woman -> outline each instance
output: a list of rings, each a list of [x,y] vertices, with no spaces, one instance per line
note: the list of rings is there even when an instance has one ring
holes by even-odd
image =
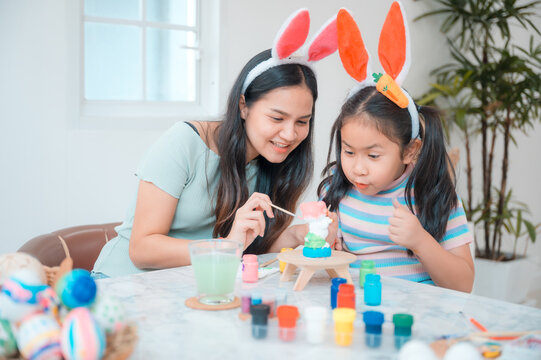
[[[96,262],[93,271],[95,275],[117,276],[146,270],[190,265],[188,246],[191,240],[218,237],[241,241],[246,252],[255,254],[278,251],[282,247],[296,246],[296,237],[284,232],[292,218],[280,212],[273,213],[270,202],[294,212],[300,196],[309,184],[313,172],[312,141],[315,102],[317,98],[317,83],[313,71],[304,62],[279,64],[262,71],[252,71],[255,67],[271,58],[271,51],[267,50],[252,58],[245,66],[236,80],[229,96],[225,118],[220,122],[179,122],[164,134],[145,156],[136,173],[140,180],[135,204],[130,209],[128,218],[117,228],[118,236],[106,244]]]

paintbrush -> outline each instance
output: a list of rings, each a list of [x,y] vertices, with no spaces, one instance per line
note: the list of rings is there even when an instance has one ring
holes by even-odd
[[[289,211],[275,205],[271,203],[269,203],[270,206],[287,214],[291,216],[296,217],[296,215],[294,213],[290,212]]]

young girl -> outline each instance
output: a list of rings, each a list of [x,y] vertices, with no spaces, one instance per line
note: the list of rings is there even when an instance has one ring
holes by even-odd
[[[392,24],[392,19],[404,18],[399,4],[394,3],[380,37],[380,56],[391,62],[384,65],[389,83],[376,85],[367,79],[367,64],[359,65],[363,60],[351,54],[349,45],[360,46],[358,40],[344,39],[354,33],[360,34],[350,15],[342,9],[338,16],[338,36],[340,56],[346,70],[361,83],[346,101],[332,129],[329,161],[334,146],[336,159],[323,170],[328,175],[318,187],[318,193],[339,217],[338,248],[359,255],[359,260],[374,260],[379,274],[439,285],[448,288],[470,292],[473,284],[473,263],[468,245],[472,240],[463,209],[455,191],[454,176],[446,151],[441,123],[436,111],[426,107],[417,107],[411,98],[394,80],[404,78],[404,63],[393,64],[393,59],[401,58],[388,53],[403,43],[400,39],[387,38],[389,28],[400,34],[400,24]],[[388,40],[390,44],[381,44]]]
[[[294,35],[298,46],[291,46],[287,24],[277,38],[273,49],[258,54],[247,63],[236,80],[229,96],[226,113],[222,122],[181,122],[176,124],[159,139],[147,153],[136,173],[139,179],[138,193],[125,221],[117,228],[118,236],[104,246],[94,266],[94,276],[115,276],[155,269],[181,266],[190,264],[188,245],[191,240],[221,237],[242,242],[245,252],[259,254],[289,246],[288,237],[280,237],[291,221],[290,217],[282,213],[273,214],[270,204],[274,203],[281,207],[294,211],[300,196],[310,181],[313,169],[312,142],[315,102],[317,98],[317,82],[307,60],[288,59],[290,55],[304,43],[309,29],[308,13],[303,9],[288,20],[299,28],[299,21],[303,21],[304,39],[298,30]],[[336,39],[333,48],[329,45],[327,56],[336,50]]]

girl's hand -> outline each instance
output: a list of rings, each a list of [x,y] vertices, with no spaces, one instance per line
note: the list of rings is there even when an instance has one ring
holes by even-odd
[[[330,212],[330,210],[327,214],[327,216],[333,221],[329,224],[328,229],[328,234],[326,240],[329,244],[332,248],[334,243],[335,245],[335,241],[337,241],[338,221],[338,217],[336,213],[334,212]]]
[[[389,236],[391,240],[397,244],[405,247],[415,252],[419,248],[420,244],[425,237],[426,231],[422,226],[417,217],[412,213],[408,207],[400,204],[397,199],[393,199],[393,205],[395,209],[392,217],[389,218]]]
[[[258,193],[257,192],[252,194],[245,204],[236,211],[234,221],[231,230],[226,239],[239,241],[243,243],[243,249],[245,250],[254,240],[258,236],[263,236],[265,229],[265,221],[263,212],[266,212],[268,217],[273,218],[274,216],[270,205],[271,201],[269,197],[266,194]]]

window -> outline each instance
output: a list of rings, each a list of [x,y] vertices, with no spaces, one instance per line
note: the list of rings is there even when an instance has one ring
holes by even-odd
[[[80,9],[81,14],[80,79],[79,93],[81,119],[84,124],[92,127],[101,122],[111,123],[117,121],[131,122],[156,120],[161,118],[194,120],[217,116],[218,92],[218,44],[217,40],[219,11],[219,0],[81,0]]]

